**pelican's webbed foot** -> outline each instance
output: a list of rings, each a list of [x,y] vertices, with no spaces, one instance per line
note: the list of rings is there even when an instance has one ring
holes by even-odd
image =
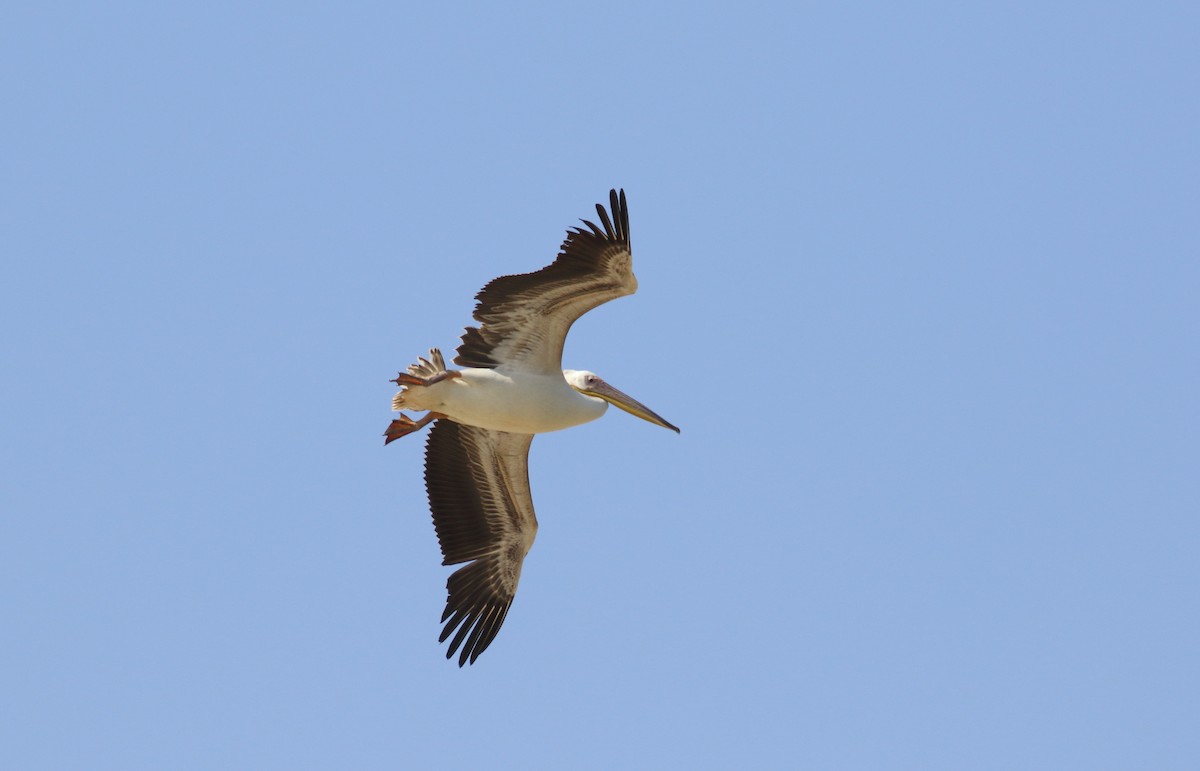
[[[414,421],[402,413],[397,419],[392,420],[384,434],[385,438],[385,445],[397,439],[419,430],[435,419],[441,416],[434,412],[430,412],[418,421]]]

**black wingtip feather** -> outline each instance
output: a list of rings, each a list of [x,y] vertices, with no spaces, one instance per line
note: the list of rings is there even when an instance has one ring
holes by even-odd
[[[605,234],[611,240],[617,240],[617,234],[614,228],[607,212],[601,204],[597,204],[596,207],[597,212],[604,226]],[[614,209],[614,216],[620,216]]]
[[[614,214],[618,219],[620,226],[619,236],[628,244],[630,240],[629,221],[628,207],[626,200],[625,191],[621,189],[619,195],[619,207],[617,196],[610,190],[610,204],[615,211],[619,209],[620,215]]]
[[[457,652],[460,656],[459,666],[474,662],[490,645],[497,635],[511,605],[511,600],[495,596],[488,582],[489,565],[481,561],[477,561],[455,572],[447,582],[448,597],[447,605],[442,617],[444,626],[439,638],[439,644],[450,640],[446,654],[447,659],[452,659]]]

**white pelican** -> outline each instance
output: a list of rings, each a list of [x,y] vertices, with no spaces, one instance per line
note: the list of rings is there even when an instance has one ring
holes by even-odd
[[[611,219],[601,204],[596,206],[604,230],[584,219],[587,230],[571,227],[554,263],[536,272],[496,278],[479,291],[473,316],[480,326],[467,328],[454,360],[462,370],[448,370],[437,348],[392,380],[402,387],[392,401],[393,410],[429,411],[417,422],[402,414],[387,427],[385,444],[417,430],[436,419],[426,445],[425,482],[444,565],[471,562],[448,577],[448,596],[439,643],[451,638],[447,659],[460,649],[459,666],[474,661],[492,643],[513,601],[524,559],[534,541],[537,525],[528,479],[528,453],[534,434],[576,426],[600,418],[610,403],[652,423],[680,432],[677,427],[588,371],[562,370],[561,359],[566,336],[572,324],[588,310],[637,290],[631,263],[628,212],[624,191],[610,193]]]

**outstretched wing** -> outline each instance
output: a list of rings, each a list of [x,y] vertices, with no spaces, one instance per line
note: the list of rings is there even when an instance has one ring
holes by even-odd
[[[446,655],[449,659],[461,648],[459,664],[473,663],[495,638],[513,601],[525,556],[534,542],[537,526],[528,481],[528,452],[533,435],[493,431],[439,419],[431,429],[426,448],[425,480],[431,509],[445,565],[471,562],[451,575],[447,583],[448,598],[442,621],[445,625],[438,641],[443,643],[453,635]]]
[[[604,229],[586,220],[582,222],[589,229],[571,227],[555,261],[550,265],[533,273],[500,277],[487,284],[476,296],[478,302],[473,315],[480,326],[467,328],[454,360],[459,366],[488,368],[518,364],[522,369],[547,374],[560,374],[564,342],[571,325],[587,311],[613,299],[635,293],[638,284],[632,271],[627,204],[624,191],[610,190],[611,219],[601,204],[595,205]]]

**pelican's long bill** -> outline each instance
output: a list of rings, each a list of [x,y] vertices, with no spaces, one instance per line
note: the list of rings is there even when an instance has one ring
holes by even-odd
[[[581,393],[596,396],[625,411],[644,420],[679,433],[680,429],[663,418],[645,405],[616,388],[597,376],[592,375],[584,381],[583,387],[575,386]]]

